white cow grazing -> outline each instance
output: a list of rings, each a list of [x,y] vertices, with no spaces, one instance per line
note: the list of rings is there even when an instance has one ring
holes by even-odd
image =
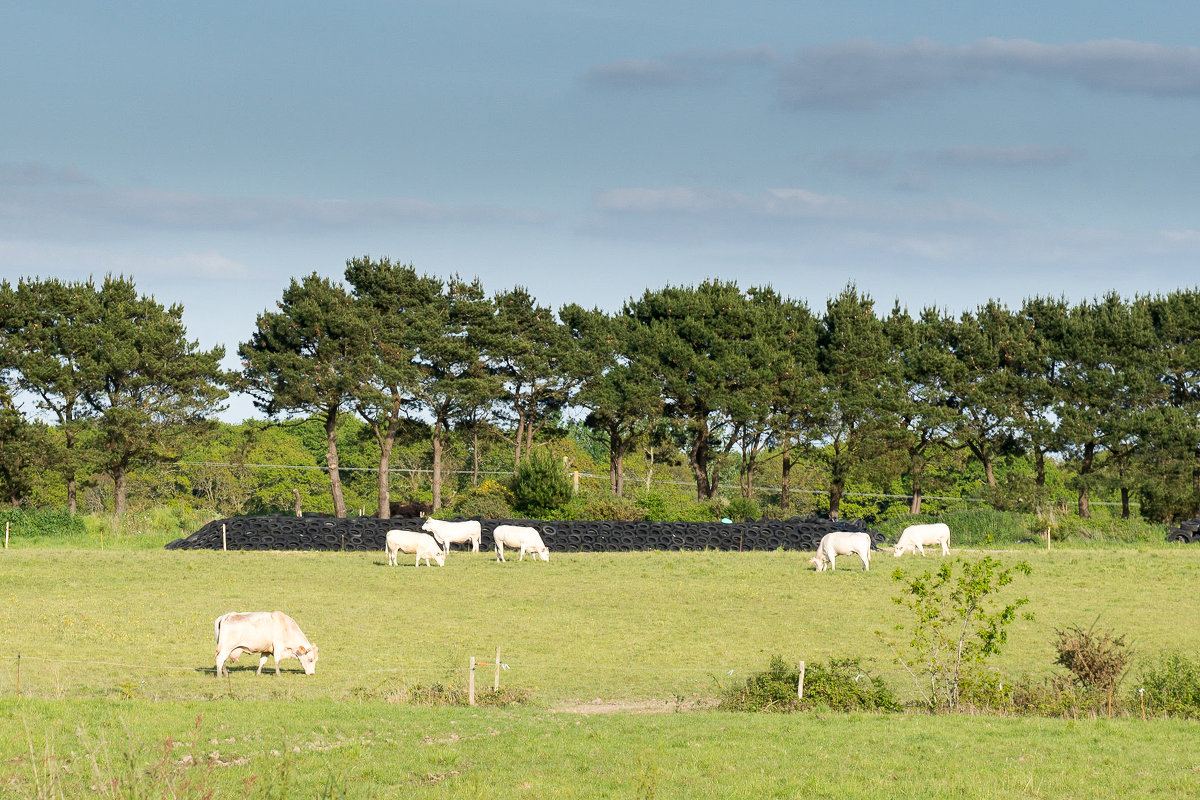
[[[393,529],[386,534],[386,547],[388,554],[388,564],[395,566],[397,562],[397,553],[401,551],[407,554],[415,554],[415,566],[419,567],[421,559],[424,558],[427,566],[431,566],[430,558],[434,559],[439,565],[444,567],[446,554],[431,535],[422,532]]]
[[[216,676],[228,674],[224,664],[228,658],[237,661],[242,653],[261,653],[260,662],[256,673],[260,675],[269,655],[274,655],[276,675],[280,674],[279,662],[287,657],[299,659],[306,675],[314,674],[319,649],[309,641],[292,618],[281,611],[267,612],[233,612],[222,615],[215,620],[214,627],[217,642],[216,661]]]
[[[824,571],[827,566],[831,571],[835,568],[835,556],[854,553],[859,555],[862,561],[864,570],[869,570],[869,563],[872,541],[870,535],[864,532],[846,531],[834,531],[824,535],[819,543],[816,556],[810,560],[818,572]]]
[[[505,561],[503,550],[505,546],[520,551],[519,560],[523,560],[525,552],[535,553],[544,561],[549,562],[549,549],[544,543],[538,531],[534,527],[510,525],[497,525],[493,532],[493,536],[499,561]]]
[[[438,542],[442,544],[448,554],[450,543],[472,542],[473,552],[479,552],[481,539],[481,524],[478,520],[454,521],[439,520],[429,517],[422,523],[421,528],[431,533]]]
[[[924,546],[941,545],[943,555],[949,555],[948,541],[950,533],[948,526],[944,523],[933,523],[931,524],[918,524],[909,526],[904,529],[894,548],[894,556],[899,557],[907,550],[918,550],[923,557],[925,555]]]

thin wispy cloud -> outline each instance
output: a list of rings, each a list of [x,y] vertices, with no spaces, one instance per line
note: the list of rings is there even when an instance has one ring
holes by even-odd
[[[923,39],[896,48],[871,41],[854,41],[803,50],[779,71],[781,101],[788,107],[868,108],[908,95],[1010,76],[1026,76],[1052,81],[1071,83],[1095,90],[1165,96],[1200,96],[1200,47],[1164,45],[1118,39],[1054,45],[1025,40],[987,38],[965,46],[950,46]]]
[[[629,59],[595,66],[584,75],[585,84],[606,88],[645,89],[708,84],[732,67],[754,66],[774,75],[781,104],[792,109],[817,107],[851,109],[871,108],[899,98],[959,85],[1020,76],[1076,85],[1094,90],[1164,96],[1200,96],[1200,46],[1173,46],[1119,39],[1063,44],[1047,44],[1024,39],[986,38],[964,46],[949,45],[922,38],[901,46],[885,45],[872,40],[853,40],[825,46],[805,48],[785,63],[770,47],[681,51],[657,58]]]
[[[747,69],[774,69],[780,60],[771,47],[745,48],[685,50],[670,54],[660,59],[626,59],[594,66],[582,77],[585,84],[596,88],[637,90],[710,85],[732,73]]]
[[[1019,146],[1005,147],[976,146],[957,146],[937,151],[929,155],[929,160],[942,165],[958,167],[1031,167],[1060,166],[1074,159],[1078,154],[1075,149],[1064,147]]]
[[[88,186],[74,190],[62,187],[55,191],[11,191],[0,197],[0,227],[7,223],[30,228],[60,226],[83,229],[96,226],[152,230],[213,230],[281,232],[423,225],[479,225],[502,224],[535,225],[546,223],[548,217],[538,209],[483,205],[447,205],[411,198],[387,198],[375,200],[351,200],[310,198],[228,197],[149,189],[110,189]]]
[[[55,167],[33,161],[19,164],[7,163],[0,163],[0,187],[44,187],[82,185],[93,183],[92,179],[74,167]]]

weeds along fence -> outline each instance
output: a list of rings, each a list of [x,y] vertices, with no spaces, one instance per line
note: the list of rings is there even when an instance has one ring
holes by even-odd
[[[859,531],[868,533],[875,545],[884,544],[884,534],[867,528],[863,520],[833,520],[814,516],[740,523],[696,522],[550,521],[519,519],[479,519],[482,532],[481,548],[494,548],[493,530],[500,524],[523,525],[536,528],[552,552],[609,552],[663,550],[815,550],[822,536],[832,531]],[[167,543],[166,549],[373,551],[383,549],[388,529],[420,530],[422,517],[398,517],[389,519],[270,515],[213,520],[189,536]]]

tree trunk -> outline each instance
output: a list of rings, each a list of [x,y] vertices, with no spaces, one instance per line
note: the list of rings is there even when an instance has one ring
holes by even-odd
[[[921,488],[918,485],[914,484],[910,505],[910,515],[916,515],[920,513],[923,496]]]
[[[1130,519],[1130,493],[1128,487],[1122,486],[1120,490],[1121,496],[1122,518],[1126,520]]]
[[[786,437],[781,457],[781,478],[780,507],[783,512],[788,512],[790,505],[790,472],[792,467],[790,441]]]
[[[616,482],[615,493],[618,498],[623,497],[624,480],[623,469],[623,454],[618,453],[615,467],[615,476]]]
[[[478,431],[477,427],[473,427],[472,434],[472,439],[473,443],[472,450],[472,486],[478,486],[479,480],[480,464],[479,441]]]
[[[1094,443],[1088,442],[1084,447],[1084,455],[1080,470],[1081,483],[1078,502],[1078,516],[1083,519],[1090,519],[1090,505],[1089,490],[1087,484],[1087,478],[1091,473],[1092,464],[1094,455]]]
[[[973,442],[968,442],[968,448],[976,457],[984,468],[985,472],[987,487],[996,488],[996,481],[992,461],[987,451],[986,444],[980,444]]]
[[[294,501],[294,514],[297,518],[302,517],[302,509],[301,494],[298,489],[293,489]]]
[[[1040,448],[1035,448],[1035,484],[1039,489],[1044,488],[1046,479],[1045,460],[1045,452]]]
[[[119,518],[122,517],[126,510],[127,488],[126,470],[124,464],[116,464],[112,469],[111,475],[114,481],[114,515]]]
[[[69,512],[73,517],[77,512],[77,481],[73,470],[67,477],[67,490],[68,508]]]
[[[443,441],[443,430],[441,422],[437,421],[433,426],[432,439],[433,472],[431,481],[432,493],[432,510],[436,513],[442,506],[442,463]]]
[[[716,489],[710,482],[708,472],[708,443],[710,434],[706,425],[701,423],[695,442],[689,454],[691,464],[697,487],[697,500],[704,501],[712,499]]]
[[[326,411],[325,420],[325,429],[327,441],[327,464],[334,507],[334,513],[337,518],[346,518],[346,510],[339,470],[336,426],[338,418],[338,408],[336,406]]]
[[[380,441],[381,451],[378,473],[378,503],[377,510],[379,519],[390,519],[390,456],[394,446],[395,436],[394,430],[389,429],[388,434]]]
[[[843,496],[844,488],[843,484],[839,481],[831,482],[829,490],[829,516],[831,520],[836,520],[840,518],[840,504]]]

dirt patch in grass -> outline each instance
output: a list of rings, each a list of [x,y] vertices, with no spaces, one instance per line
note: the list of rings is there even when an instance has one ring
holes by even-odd
[[[717,700],[708,698],[679,701],[675,700],[642,700],[616,701],[597,698],[591,701],[565,704],[551,709],[552,713],[567,713],[587,715],[600,714],[645,714],[672,713],[710,709],[716,706]]]

